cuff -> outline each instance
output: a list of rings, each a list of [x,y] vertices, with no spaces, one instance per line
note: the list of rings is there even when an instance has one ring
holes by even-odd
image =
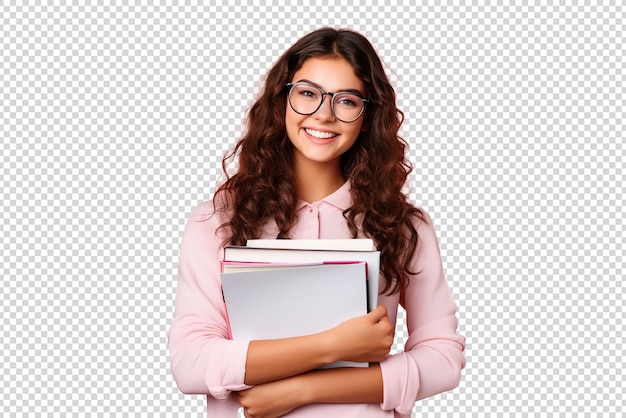
[[[394,410],[401,414],[410,414],[416,401],[420,386],[419,381],[419,370],[416,365],[409,356],[404,353],[398,353],[385,359],[380,365],[382,373],[384,394],[381,406],[382,410]]]
[[[241,341],[223,340],[224,346],[221,344],[215,344],[209,355],[214,357],[208,364],[220,364],[218,368],[206,370],[205,379],[210,395],[217,399],[226,399],[231,391],[239,391],[251,388],[251,386],[244,384],[248,346],[250,341]]]

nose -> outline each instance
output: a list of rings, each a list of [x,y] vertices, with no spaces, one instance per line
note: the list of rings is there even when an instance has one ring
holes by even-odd
[[[334,115],[332,111],[332,102],[333,98],[331,95],[325,94],[323,97],[322,104],[314,114],[318,119],[323,120],[334,120]]]

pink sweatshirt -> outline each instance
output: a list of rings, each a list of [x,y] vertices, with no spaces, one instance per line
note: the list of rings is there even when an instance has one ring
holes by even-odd
[[[298,408],[286,416],[297,418],[314,417],[332,417],[387,418],[410,417],[415,401],[452,389],[458,385],[465,362],[464,354],[465,338],[457,334],[456,306],[443,272],[438,241],[429,218],[429,223],[420,222],[417,226],[419,236],[418,245],[413,258],[411,271],[419,272],[412,276],[406,289],[391,296],[380,295],[379,302],[387,308],[391,321],[395,323],[399,302],[405,309],[409,336],[403,352],[388,356],[380,365],[383,377],[384,401],[380,404],[313,404]],[[169,331],[169,342],[172,372],[180,390],[189,394],[207,394],[207,416],[219,418],[237,417],[237,411],[240,406],[229,394],[249,387],[244,382],[248,341],[233,341],[228,339],[228,330],[221,292],[219,261],[224,257],[220,246],[223,237],[216,235],[216,228],[225,221],[219,214],[214,214],[212,202],[205,202],[195,209],[188,220],[180,248],[179,271],[174,320]],[[297,206],[298,222],[290,232],[292,239],[337,238],[351,238],[342,211],[351,205],[348,182],[323,200],[310,204],[301,201]],[[276,226],[272,224],[266,227],[262,238],[275,238],[278,233]]]

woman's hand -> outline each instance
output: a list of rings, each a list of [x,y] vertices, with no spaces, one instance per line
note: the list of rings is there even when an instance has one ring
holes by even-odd
[[[394,339],[394,327],[388,317],[386,308],[380,304],[376,309],[365,315],[348,320],[328,331],[331,339],[332,348],[337,354],[339,360],[359,362],[381,362],[388,354]]]
[[[244,408],[244,416],[247,418],[273,418],[283,416],[297,407],[304,404],[302,397],[303,391],[297,384],[298,377],[294,377],[263,384],[255,386],[250,389],[239,392],[233,392],[232,395]]]

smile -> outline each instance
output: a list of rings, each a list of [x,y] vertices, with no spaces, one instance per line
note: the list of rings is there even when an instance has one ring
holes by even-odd
[[[317,138],[322,139],[328,139],[336,137],[339,134],[330,132],[324,132],[311,129],[305,129],[305,132],[310,135]]]

